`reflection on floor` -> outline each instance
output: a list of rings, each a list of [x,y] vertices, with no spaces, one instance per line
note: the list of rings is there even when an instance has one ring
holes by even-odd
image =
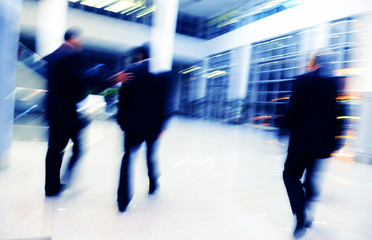
[[[285,152],[284,146],[277,142],[273,134],[240,126],[233,126],[199,120],[176,118],[170,122],[168,130],[164,132],[159,151],[160,167],[162,174],[160,191],[154,196],[148,197],[144,145],[138,153],[134,163],[135,196],[129,211],[122,214],[118,212],[116,204],[116,192],[123,145],[121,129],[113,122],[103,121],[93,123],[87,132],[86,141],[87,152],[78,167],[73,185],[59,197],[45,199],[43,194],[44,164],[47,143],[35,141],[14,141],[11,167],[0,171],[0,239],[31,239],[78,240],[112,239],[158,240],[245,239],[291,239],[293,220],[281,176]],[[313,226],[303,239],[325,239],[329,240],[372,239],[372,166],[335,160],[329,160],[322,176],[323,193],[316,208],[316,218]]]

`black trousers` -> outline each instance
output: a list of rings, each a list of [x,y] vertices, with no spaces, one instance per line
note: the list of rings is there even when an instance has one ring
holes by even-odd
[[[157,166],[155,155],[157,144],[157,140],[160,133],[159,131],[154,132],[146,134],[140,133],[131,132],[125,131],[125,140],[124,147],[125,153],[123,157],[121,166],[117,200],[119,204],[124,205],[128,205],[132,198],[131,181],[131,165],[132,161],[131,157],[138,149],[141,144],[145,141],[147,146],[147,155],[146,153],[148,172],[149,182],[156,182],[158,177]]]
[[[316,174],[319,170],[322,159],[315,158],[303,156],[299,156],[292,154],[288,153],[284,168],[283,174],[283,178],[289,199],[291,207],[293,214],[298,216],[302,216],[305,210],[310,204],[319,194],[319,190],[317,184]],[[305,171],[306,169],[306,173],[303,183],[301,180]]]
[[[67,126],[59,124],[54,123],[50,123],[48,149],[45,162],[45,190],[46,194],[57,194],[61,188],[60,173],[65,149],[70,139],[72,140],[73,144],[72,155],[67,167],[67,171],[70,172],[74,167],[78,161],[81,157],[82,153],[82,130],[83,128]]]

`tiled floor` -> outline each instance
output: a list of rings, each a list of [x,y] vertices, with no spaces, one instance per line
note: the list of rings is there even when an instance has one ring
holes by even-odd
[[[144,147],[140,149],[135,160],[135,197],[129,211],[122,214],[118,212],[116,204],[116,194],[118,175],[122,154],[122,132],[115,123],[99,121],[92,124],[89,128],[86,139],[87,151],[78,168],[74,184],[59,197],[45,199],[43,191],[44,175],[44,162],[47,146],[47,142],[33,141],[14,141],[13,146],[12,164],[9,168],[0,171],[0,239],[19,239],[88,240],[102,239],[147,240],[198,240],[211,239],[215,240],[266,239],[291,239],[293,221],[281,176],[285,152],[285,148],[275,141],[275,135],[241,126],[233,126],[199,120],[176,118],[170,122],[168,130],[163,134],[159,151],[159,162],[162,175],[160,180],[161,188],[156,196],[147,196],[147,183]],[[328,161],[322,175],[323,194],[317,206],[314,225],[303,239],[322,240],[372,240],[372,165],[345,162],[335,159]]]

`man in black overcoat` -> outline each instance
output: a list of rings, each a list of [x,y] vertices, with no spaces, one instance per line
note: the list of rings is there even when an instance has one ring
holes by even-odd
[[[146,44],[141,47],[137,48],[133,53],[136,63],[132,64],[125,72],[133,74],[134,81],[127,85],[123,85],[120,91],[118,117],[118,123],[125,134],[125,142],[124,147],[125,153],[123,157],[121,166],[117,200],[120,212],[125,212],[132,198],[131,183],[131,170],[132,156],[142,143],[146,141],[147,149],[147,155],[146,153],[149,182],[149,194],[155,193],[159,186],[158,179],[159,175],[157,165],[156,153],[159,137],[164,128],[165,122],[169,116],[168,81],[170,73],[154,74],[149,71],[150,60],[149,57],[149,46]]]
[[[81,31],[77,28],[72,28],[67,30],[64,37],[66,41],[57,49],[43,59],[47,62],[48,69],[47,73],[48,85],[46,116],[49,123],[49,136],[48,149],[46,157],[45,176],[45,192],[46,196],[57,196],[63,189],[60,178],[60,172],[65,149],[70,139],[73,141],[73,153],[67,168],[66,175],[70,175],[72,170],[81,156],[82,141],[81,136],[82,130],[89,124],[84,116],[77,111],[77,104],[87,97],[89,89],[93,86],[98,86],[104,88],[111,86],[117,83],[126,81],[129,75],[121,72],[107,79],[97,69],[86,65],[87,60],[81,53],[82,44]]]
[[[297,223],[294,232],[295,237],[301,237],[305,232],[306,228],[311,226],[312,220],[305,210],[310,208],[311,202],[319,195],[314,174],[319,167],[319,160],[330,157],[331,153],[341,148],[341,142],[338,136],[342,135],[342,122],[337,117],[343,115],[343,110],[336,100],[342,85],[342,79],[338,77],[333,77],[332,74],[331,62],[334,55],[326,50],[318,51],[311,59],[309,66],[310,72],[297,76],[293,83],[292,95],[290,99],[289,110],[284,123],[290,132],[290,139],[288,149],[288,153],[283,172],[283,177],[293,214],[296,216]],[[300,181],[306,169],[306,174],[303,182]]]

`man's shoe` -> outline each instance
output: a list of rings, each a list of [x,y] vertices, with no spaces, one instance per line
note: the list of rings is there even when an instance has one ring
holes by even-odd
[[[304,227],[307,228],[311,228],[314,218],[313,217],[309,217],[305,220]]]
[[[66,188],[66,184],[61,184],[57,190],[51,191],[45,191],[45,196],[48,197],[52,197],[59,196]]]
[[[293,234],[296,239],[304,236],[306,232],[306,226],[305,228],[306,219],[305,214],[301,215],[298,215],[297,218],[297,223]]]
[[[122,213],[127,211],[128,210],[129,202],[119,202],[118,200],[118,206],[119,212],[120,212]]]
[[[150,181],[149,188],[149,194],[151,194],[151,195],[156,193],[159,187],[158,181]]]

